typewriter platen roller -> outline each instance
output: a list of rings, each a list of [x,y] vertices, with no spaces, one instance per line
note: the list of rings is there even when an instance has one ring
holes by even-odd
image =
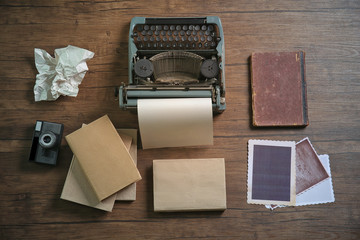
[[[128,85],[123,84],[119,89],[119,103],[121,108],[127,109],[136,108],[138,99],[161,98],[212,98],[213,112],[220,112],[224,111],[226,107],[225,100],[225,82],[224,63],[225,57],[223,33],[220,19],[215,16],[200,18],[154,18],[134,17],[131,22],[129,36],[129,81]]]

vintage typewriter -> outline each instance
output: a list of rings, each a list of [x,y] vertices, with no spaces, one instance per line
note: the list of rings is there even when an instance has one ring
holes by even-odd
[[[119,103],[121,108],[127,109],[136,108],[138,99],[161,98],[212,98],[213,112],[220,112],[224,111],[226,107],[225,100],[225,81],[224,64],[225,56],[223,31],[219,17],[212,16],[201,18],[154,18],[134,17],[131,22],[129,36],[129,81],[128,85],[123,84],[119,89]]]

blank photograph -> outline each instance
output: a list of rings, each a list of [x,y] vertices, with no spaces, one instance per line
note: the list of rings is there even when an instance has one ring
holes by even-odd
[[[248,165],[248,203],[259,204],[272,204],[295,205],[296,190],[295,185],[296,180],[295,176],[296,172],[295,167],[295,142],[258,140],[249,140]]]

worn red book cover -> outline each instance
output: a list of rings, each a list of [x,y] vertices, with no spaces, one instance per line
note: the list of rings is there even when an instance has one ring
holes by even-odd
[[[305,71],[305,52],[301,51],[296,52],[284,52],[262,53],[253,53],[251,57],[251,75],[252,97],[253,125],[256,126],[308,126],[307,101]]]

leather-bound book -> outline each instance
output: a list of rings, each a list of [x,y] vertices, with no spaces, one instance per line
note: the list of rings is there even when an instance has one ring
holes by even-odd
[[[305,54],[302,50],[297,52],[285,52],[263,53],[253,53],[251,57],[251,75],[252,97],[253,125],[256,126],[308,126],[307,100],[305,70]]]

